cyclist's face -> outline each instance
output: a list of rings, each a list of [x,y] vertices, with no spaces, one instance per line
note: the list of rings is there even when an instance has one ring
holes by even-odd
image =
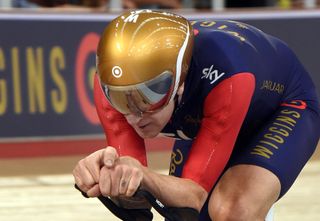
[[[171,101],[167,106],[157,112],[145,113],[141,116],[137,116],[133,114],[131,114],[125,115],[127,121],[135,130],[142,138],[152,138],[158,135],[170,119],[173,112],[174,106],[174,101]]]

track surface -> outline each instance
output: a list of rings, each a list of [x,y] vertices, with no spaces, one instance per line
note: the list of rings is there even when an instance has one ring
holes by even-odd
[[[80,193],[73,188],[73,179],[71,172],[75,163],[83,156],[74,156],[72,157],[38,158],[28,159],[8,159],[0,161],[0,220],[13,221],[21,221],[25,220],[40,221],[55,221],[59,220],[64,221],[109,221],[118,220],[109,213],[97,199],[86,199],[82,197]],[[320,179],[320,160],[315,159],[309,162],[292,188],[289,192],[281,201],[276,204],[275,211],[275,221],[311,221],[320,220],[320,191],[319,187]],[[170,152],[156,152],[149,155],[150,166],[160,172],[165,173],[168,162],[170,156]],[[163,220],[156,213],[155,221]]]

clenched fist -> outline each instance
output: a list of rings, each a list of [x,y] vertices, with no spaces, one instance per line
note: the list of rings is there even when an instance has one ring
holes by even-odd
[[[138,160],[128,156],[120,157],[119,156],[115,148],[109,146],[104,149],[99,150],[79,161],[73,171],[73,176],[78,187],[90,197],[96,197],[100,195],[107,196],[111,196],[115,197],[120,196],[131,197],[139,187],[143,178],[143,173],[142,166]]]

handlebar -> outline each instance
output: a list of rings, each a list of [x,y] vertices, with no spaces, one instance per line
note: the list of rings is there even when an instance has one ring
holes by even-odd
[[[152,207],[162,216],[168,221],[194,221],[198,220],[199,213],[194,209],[190,208],[181,208],[167,207],[159,200],[149,192],[145,190],[138,189],[134,195],[134,197],[141,197],[145,198]],[[153,215],[149,209],[128,209],[121,207],[117,205],[108,197],[100,195],[98,198],[103,205],[110,210],[113,214],[119,218],[124,221],[150,221],[153,219]],[[75,188],[81,192],[84,197],[88,198],[88,195],[84,192],[75,184]],[[136,218],[138,214],[139,218]]]

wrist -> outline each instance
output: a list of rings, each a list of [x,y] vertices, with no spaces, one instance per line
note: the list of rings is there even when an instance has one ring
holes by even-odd
[[[150,192],[151,190],[149,189],[152,189],[148,187],[153,186],[155,185],[152,185],[153,182],[151,178],[150,179],[151,174],[150,176],[151,171],[146,167],[142,165],[140,166],[142,167],[140,167],[143,174],[143,177],[141,182],[141,186],[140,188],[144,189]]]

